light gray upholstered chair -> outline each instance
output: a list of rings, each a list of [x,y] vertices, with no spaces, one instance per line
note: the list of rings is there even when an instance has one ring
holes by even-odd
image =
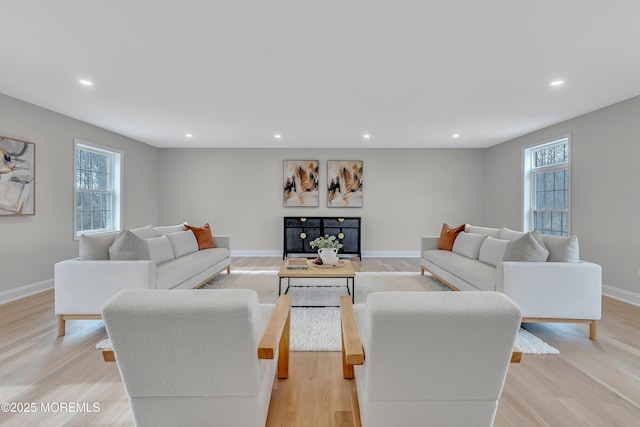
[[[343,337],[343,365],[345,378],[355,378],[362,425],[366,427],[381,426],[492,426],[512,355],[514,342],[521,320],[521,311],[505,294],[489,292],[380,292],[368,295],[365,304],[352,305],[348,297],[341,298]]]
[[[125,389],[128,395],[136,426],[265,426],[276,369],[280,378],[288,377],[290,295],[281,297],[276,304],[259,304],[256,292],[252,290],[127,290],[118,294],[107,303],[103,311],[104,320]]]

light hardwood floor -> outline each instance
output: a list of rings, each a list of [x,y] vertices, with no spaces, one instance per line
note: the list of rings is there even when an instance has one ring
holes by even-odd
[[[524,355],[521,364],[511,364],[495,422],[495,426],[640,426],[640,308],[604,297],[598,341],[587,339],[587,326],[571,324],[529,324],[526,328],[560,350],[560,356],[538,356]],[[115,364],[103,362],[94,344],[106,337],[102,321],[69,321],[66,337],[57,338],[53,304],[53,292],[49,291],[0,306],[0,402],[36,403],[38,411],[34,413],[0,413],[0,426],[66,426],[133,425],[126,396]],[[341,355],[336,352],[295,352],[291,354],[290,378],[275,381],[267,426],[360,426],[354,381],[341,379]],[[353,265],[357,271],[419,271],[418,259],[366,259]],[[99,413],[41,412],[40,403],[55,405],[63,402],[99,403]],[[232,270],[277,269],[282,261],[277,258],[239,258],[233,260]]]

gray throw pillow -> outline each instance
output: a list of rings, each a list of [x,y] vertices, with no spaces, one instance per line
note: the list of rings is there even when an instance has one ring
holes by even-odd
[[[115,239],[113,243],[109,248],[110,260],[150,260],[149,248],[146,241],[137,236],[129,230],[123,230]]]
[[[537,231],[533,231],[523,235],[522,237],[510,241],[507,245],[503,260],[506,261],[546,262],[549,255],[549,253],[542,239]]]
[[[83,235],[80,236],[79,245],[79,258],[83,260],[109,260],[109,247],[113,244],[114,240],[119,234],[115,232],[110,233]]]
[[[542,239],[549,252],[548,262],[566,262],[579,263],[579,245],[577,235],[563,237],[565,236],[541,235]]]

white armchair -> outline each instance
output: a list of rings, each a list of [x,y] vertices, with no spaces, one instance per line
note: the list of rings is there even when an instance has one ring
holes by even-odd
[[[281,297],[276,304],[259,304],[256,292],[252,290],[126,290],[113,297],[104,308],[103,317],[122,379],[129,399],[136,426],[173,426],[177,425],[200,426],[265,426],[276,367],[280,378],[288,377],[290,295]]]
[[[520,324],[521,312],[517,305],[503,294],[491,292],[381,292],[368,295],[366,303],[353,306],[348,298],[341,298],[344,378],[355,378],[362,426],[366,427],[379,426],[492,426],[513,351],[513,345]]]

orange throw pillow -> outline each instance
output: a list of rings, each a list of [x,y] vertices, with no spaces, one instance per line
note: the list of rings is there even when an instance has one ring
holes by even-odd
[[[466,223],[454,228],[450,227],[448,224],[444,223],[442,227],[439,243],[438,245],[438,249],[451,251],[453,248],[454,242],[459,233],[465,230]]]
[[[216,248],[216,246],[208,223],[201,227],[196,227],[185,224],[184,225],[187,229],[193,232],[197,241],[199,249]]]

